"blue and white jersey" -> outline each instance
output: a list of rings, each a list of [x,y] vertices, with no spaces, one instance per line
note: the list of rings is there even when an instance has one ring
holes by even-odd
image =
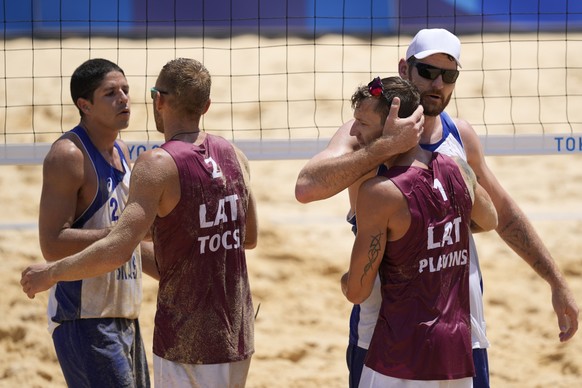
[[[486,336],[486,326],[484,315],[482,292],[482,279],[476,247],[473,236],[470,234],[470,261],[469,276],[471,328],[472,344],[473,348],[488,348],[490,344]],[[381,304],[380,284],[378,275],[371,294],[365,301],[358,305],[354,305],[350,318],[350,343],[364,349],[368,349],[373,333]],[[440,116],[442,123],[443,131],[441,140],[433,144],[421,144],[422,148],[429,151],[441,153],[450,156],[457,156],[466,161],[467,159],[463,144],[457,127],[446,112],[442,112]],[[348,220],[355,227],[356,221],[355,216]]]
[[[117,269],[104,275],[82,280],[69,282],[59,282],[50,289],[48,308],[49,330],[51,334],[62,321],[88,318],[121,318],[136,319],[139,315],[142,296],[142,266],[139,245],[134,251],[130,260]],[[130,177],[130,168],[119,145],[114,144],[122,163],[123,171],[119,171],[107,162],[93,144],[83,128],[78,126],[70,131],[79,138],[91,161],[98,180],[98,189],[92,202],[82,215],[75,220],[72,227],[82,229],[101,229],[115,225],[128,200]]]

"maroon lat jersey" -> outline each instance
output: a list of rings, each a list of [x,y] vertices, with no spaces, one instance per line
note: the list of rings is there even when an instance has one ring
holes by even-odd
[[[220,137],[208,134],[200,146],[178,141],[168,141],[161,147],[172,156],[179,172],[181,191],[180,201],[170,214],[162,218],[156,217],[153,227],[153,236],[156,260],[160,276],[153,344],[153,353],[169,361],[190,364],[211,364],[241,361],[251,356],[254,351],[254,317],[244,249],[245,225],[249,196],[235,151],[230,143]]]
[[[406,166],[395,166],[380,174],[391,179],[407,199],[411,216],[411,227],[401,239],[387,242],[385,253],[379,271],[382,287],[382,303],[378,320],[367,356],[366,365],[379,373],[396,378],[416,380],[447,380],[474,376],[470,328],[469,287],[469,236],[472,202],[466,185],[456,163],[451,158],[434,152],[428,169]]]

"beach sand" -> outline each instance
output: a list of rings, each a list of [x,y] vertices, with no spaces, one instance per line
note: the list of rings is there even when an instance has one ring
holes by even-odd
[[[253,357],[247,387],[347,387],[347,372],[345,361],[350,305],[340,292],[339,279],[347,267],[353,238],[344,217],[347,207],[347,196],[343,193],[327,200],[305,205],[296,202],[293,191],[296,175],[306,161],[251,161],[253,188],[257,196],[260,226],[259,246],[248,253],[248,264],[255,308],[259,310],[256,325],[256,352]],[[489,350],[492,387],[573,387],[582,385],[582,341],[579,334],[567,343],[559,343],[556,319],[552,309],[550,287],[504,244],[494,231],[476,236],[485,284],[485,312],[492,346]],[[47,292],[40,294],[33,300],[28,299],[19,286],[20,273],[28,264],[41,261],[36,227],[41,178],[41,166],[0,166],[1,209],[0,225],[13,225],[0,233],[0,252],[5,268],[0,273],[3,288],[0,300],[0,387],[63,387],[64,382],[46,326],[45,315]],[[579,301],[582,294],[582,241],[579,237],[582,227],[582,205],[579,194],[582,190],[582,156],[487,157],[489,164],[505,188],[520,204],[535,226],[563,272]],[[144,300],[140,320],[150,363],[157,283],[146,276],[144,280]]]

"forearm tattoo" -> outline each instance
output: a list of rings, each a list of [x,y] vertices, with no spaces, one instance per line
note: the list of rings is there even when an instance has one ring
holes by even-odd
[[[367,274],[372,270],[372,267],[377,260],[379,255],[380,247],[380,239],[382,235],[381,232],[376,235],[371,237],[370,245],[368,252],[368,261],[364,267],[364,271],[361,277],[360,283],[363,284],[364,279]]]
[[[545,279],[553,272],[546,261],[539,259],[539,255],[535,248],[538,244],[535,244],[531,235],[526,228],[526,221],[522,215],[516,215],[505,226],[499,233],[502,238],[516,253],[525,258],[532,268]]]

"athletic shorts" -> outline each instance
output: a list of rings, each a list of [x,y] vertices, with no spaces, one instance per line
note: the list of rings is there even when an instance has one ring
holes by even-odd
[[[362,348],[349,343],[346,354],[346,359],[349,372],[349,388],[358,388],[359,383],[365,359],[367,353],[367,349]]]
[[[361,388],[471,388],[473,378],[470,377],[452,380],[410,380],[395,378],[381,374],[365,366],[364,365],[359,386]]]
[[[129,387],[150,387],[149,373],[138,321],[122,318],[97,318],[93,319],[81,319],[63,322],[54,331],[52,336],[57,356],[66,381],[67,386],[76,388],[95,387],[103,388],[108,387],[114,388]]]
[[[172,388],[193,387],[245,387],[251,360],[251,357],[245,360],[231,363],[211,364],[185,364],[169,361],[154,354],[153,358],[154,374],[154,385],[157,387]]]
[[[346,357],[349,374],[349,388],[357,388],[362,372],[367,351],[368,350],[349,343],[347,350]],[[473,350],[473,361],[476,374],[473,378],[473,388],[489,388],[489,370],[487,349],[481,349],[477,348]]]
[[[489,370],[487,349],[481,349],[477,348],[473,350],[473,359],[476,376],[473,379],[473,388],[489,388]]]

